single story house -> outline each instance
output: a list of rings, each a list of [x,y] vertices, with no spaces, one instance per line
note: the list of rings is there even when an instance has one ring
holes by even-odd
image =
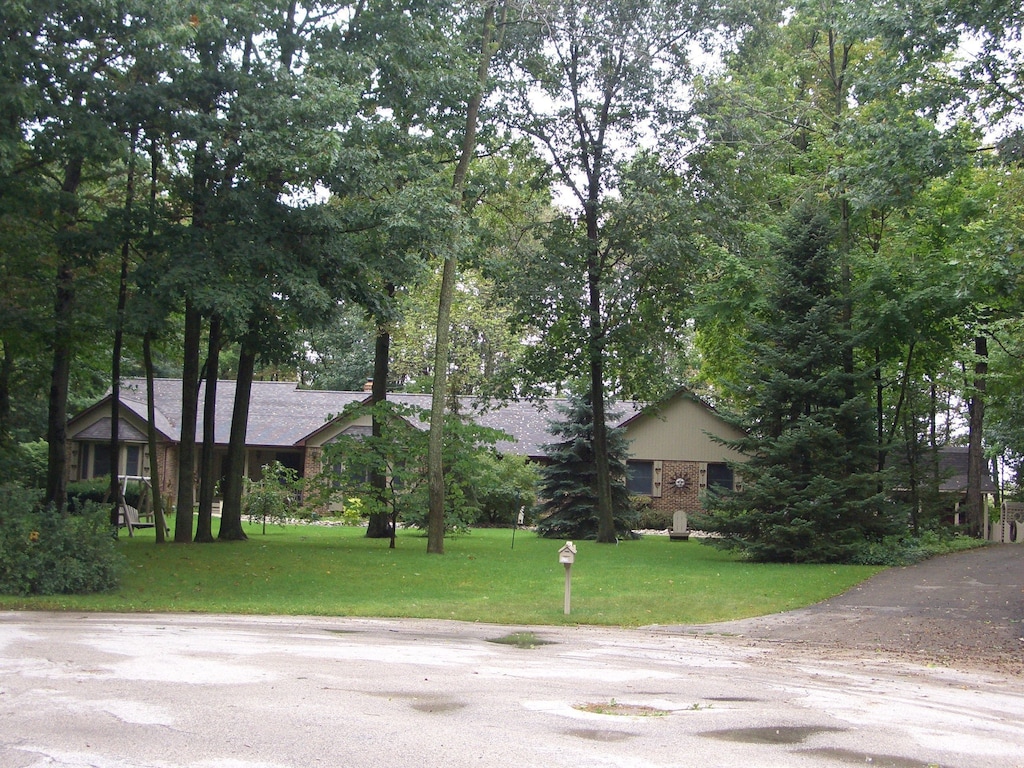
[[[618,403],[612,410],[621,414],[613,425],[625,429],[630,448],[629,483],[631,492],[650,497],[653,508],[663,511],[692,513],[700,509],[700,493],[710,485],[733,486],[735,479],[729,463],[743,458],[714,438],[737,439],[742,432],[722,418],[711,406],[684,389],[655,407],[644,409],[635,403]],[[276,460],[306,478],[322,471],[322,447],[343,432],[369,428],[369,417],[354,420],[339,416],[348,405],[369,401],[369,393],[298,389],[296,382],[258,381],[253,382],[247,432],[246,473],[257,479],[262,466]],[[147,446],[147,399],[144,379],[125,379],[121,388],[118,433],[121,445],[117,463],[119,475],[150,476],[154,459],[158,465],[162,497],[174,499],[176,492],[182,389],[181,379],[162,379],[154,381],[156,456],[150,458]],[[554,439],[548,430],[549,422],[558,418],[557,405],[564,400],[551,399],[543,402],[514,402],[476,416],[478,424],[503,430],[514,438],[496,445],[498,451],[543,460],[543,445]],[[68,423],[69,480],[107,476],[110,471],[111,399],[109,395],[72,418]],[[215,450],[221,461],[226,457],[235,381],[219,381],[217,391]],[[387,397],[396,402],[430,409],[430,395],[394,393]],[[202,412],[196,435],[202,439]],[[472,412],[468,401],[463,412]]]

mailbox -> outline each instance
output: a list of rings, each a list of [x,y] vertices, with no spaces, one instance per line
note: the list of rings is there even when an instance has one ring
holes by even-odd
[[[577,550],[573,542],[567,541],[564,546],[559,549],[559,562],[566,565],[573,565],[574,559]]]
[[[559,562],[563,564],[565,568],[565,580],[564,611],[565,615],[570,615],[571,591],[571,576],[572,566],[577,550],[572,541],[566,541],[565,545],[559,549]]]

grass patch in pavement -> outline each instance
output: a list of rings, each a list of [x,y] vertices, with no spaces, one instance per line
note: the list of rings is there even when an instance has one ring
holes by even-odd
[[[695,541],[670,541],[664,536],[650,536],[616,545],[576,542],[579,549],[572,571],[572,613],[563,614],[564,567],[557,561],[560,543],[520,530],[512,547],[511,530],[483,529],[445,541],[445,555],[427,555],[425,538],[417,531],[400,531],[396,549],[389,549],[387,540],[366,539],[362,528],[310,526],[268,527],[265,536],[252,524],[247,542],[155,546],[152,529],[118,541],[130,564],[118,590],[107,594],[21,598],[0,596],[0,608],[140,612],[181,612],[429,618],[525,625],[595,624],[629,626],[708,623],[766,614],[809,605],[842,592],[881,569],[869,566],[752,564]]]

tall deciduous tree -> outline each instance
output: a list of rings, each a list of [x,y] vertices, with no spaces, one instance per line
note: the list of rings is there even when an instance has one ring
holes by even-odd
[[[165,275],[166,285],[185,300],[182,439],[176,540],[189,540],[193,516],[194,452],[203,317],[210,318],[210,353],[206,365],[208,382],[216,377],[217,330],[240,348],[227,461],[228,472],[219,538],[242,538],[240,500],[249,388],[258,361],[282,362],[293,354],[291,333],[300,327],[313,327],[333,315],[337,302],[359,291],[355,252],[344,239],[345,220],[328,205],[315,200],[316,185],[333,177],[341,144],[339,137],[359,110],[359,90],[351,88],[342,58],[334,55],[337,28],[326,23],[344,4],[271,2],[207,7],[190,18],[189,56],[176,80],[175,125],[185,139],[185,171],[176,182],[188,209],[188,227],[181,240],[180,253]],[[202,457],[204,486],[214,482],[210,434]],[[200,539],[211,540],[207,510],[201,510]],[[364,8],[360,4],[338,18],[354,25]],[[206,413],[214,413],[215,386],[206,386]],[[209,487],[201,487],[201,502],[207,507],[212,498]]]
[[[443,452],[447,388],[447,358],[449,347],[451,313],[459,254],[464,238],[462,230],[465,224],[465,187],[470,165],[476,153],[481,107],[487,90],[491,61],[500,44],[500,37],[503,33],[508,6],[504,0],[484,0],[478,31],[476,78],[465,102],[465,119],[451,186],[451,205],[454,221],[450,239],[445,249],[438,303],[430,424],[427,458],[429,502],[427,553],[440,554],[444,553],[444,530],[445,489]]]
[[[545,362],[536,361],[549,378],[565,380],[581,374],[588,382],[593,415],[599,543],[616,541],[606,419],[606,388],[621,386],[621,381],[612,381],[611,361],[617,353],[629,357],[627,345],[613,350],[615,324],[629,316],[628,301],[616,306],[610,297],[624,287],[637,289],[633,300],[654,295],[663,287],[647,283],[641,261],[663,248],[659,256],[665,263],[679,258],[676,245],[645,240],[647,224],[639,210],[627,212],[630,201],[622,190],[625,165],[640,144],[661,139],[673,126],[682,97],[681,88],[688,78],[688,48],[722,20],[714,3],[681,4],[659,0],[619,0],[610,3],[585,0],[554,0],[531,6],[531,24],[524,24],[510,78],[516,83],[510,123],[533,138],[553,167],[555,183],[567,194],[566,213],[555,222],[546,243],[548,262],[530,267],[545,276],[545,286],[532,279],[536,293],[527,299],[544,336]],[[615,203],[616,193],[623,193],[622,205]]]
[[[67,468],[66,424],[74,357],[89,344],[81,332],[82,306],[95,318],[94,304],[77,301],[89,275],[103,280],[102,260],[117,240],[105,225],[107,209],[115,205],[103,183],[111,174],[111,167],[126,142],[111,111],[118,92],[127,86],[133,62],[132,42],[135,29],[145,25],[100,3],[84,1],[70,3],[4,7],[5,41],[3,60],[5,107],[0,152],[1,194],[8,214],[20,207],[15,217],[37,234],[35,257],[50,270],[50,306],[41,314],[48,319],[50,363],[47,428],[48,456],[46,499],[58,509],[64,509]],[[22,202],[9,206],[17,189]],[[5,355],[14,349],[8,344]]]

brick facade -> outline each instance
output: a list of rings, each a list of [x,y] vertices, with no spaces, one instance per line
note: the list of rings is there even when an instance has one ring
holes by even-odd
[[[663,461],[661,465],[661,493],[651,497],[651,507],[656,510],[668,512],[683,510],[689,513],[701,510],[699,497],[703,490],[701,468],[705,469],[703,477],[706,479],[706,466],[698,462],[674,461]],[[682,487],[678,487],[675,481],[682,477],[683,483]],[[656,475],[655,482],[660,481]]]
[[[312,478],[320,474],[322,470],[322,448],[318,447],[307,447],[305,452],[303,478]]]

